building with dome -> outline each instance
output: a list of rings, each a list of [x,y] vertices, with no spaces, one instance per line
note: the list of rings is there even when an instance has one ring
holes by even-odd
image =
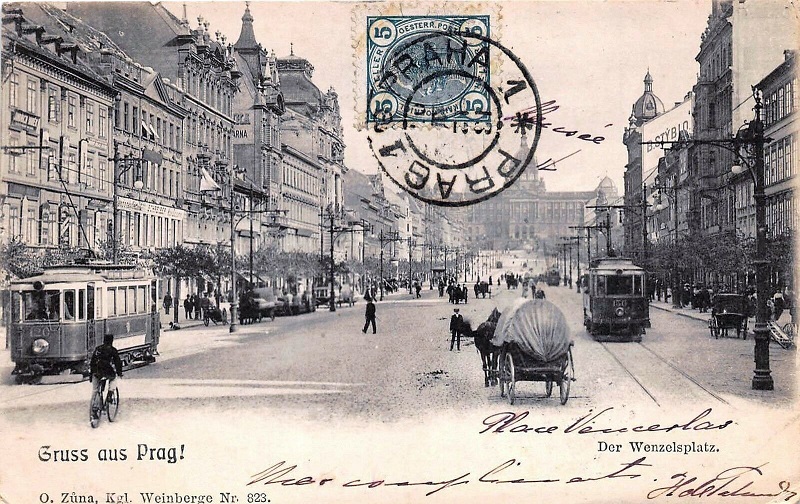
[[[629,124],[625,129],[623,139],[628,156],[624,174],[624,199],[622,205],[628,207],[621,215],[624,230],[622,248],[622,254],[637,260],[644,256],[643,225],[648,225],[648,232],[652,230],[651,216],[642,216],[641,211],[637,209],[645,198],[652,201],[656,175],[658,171],[659,159],[664,156],[663,148],[659,145],[641,143],[646,142],[672,142],[677,141],[681,132],[691,133],[693,95],[689,92],[682,101],[675,103],[670,109],[666,109],[663,102],[653,91],[653,79],[648,69],[644,79],[644,89],[642,95],[633,103]]]
[[[575,234],[568,226],[583,225],[584,207],[587,201],[595,197],[595,191],[566,191],[550,192],[546,190],[545,183],[539,176],[536,158],[514,184],[496,196],[480,203],[472,205],[463,210],[462,218],[467,245],[471,243],[481,248],[504,249],[540,249],[551,247],[562,236]]]

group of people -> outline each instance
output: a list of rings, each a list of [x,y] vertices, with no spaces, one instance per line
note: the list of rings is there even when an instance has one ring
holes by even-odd
[[[198,294],[187,295],[183,302],[185,316],[187,320],[199,320],[202,318],[204,311],[208,309],[211,305],[211,300],[206,292]]]

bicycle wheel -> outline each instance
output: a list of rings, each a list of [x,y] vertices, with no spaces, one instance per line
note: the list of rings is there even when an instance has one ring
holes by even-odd
[[[102,391],[98,390],[97,392],[93,394],[90,403],[90,423],[92,428],[96,428],[99,422],[100,416],[102,412]]]
[[[108,394],[108,399],[109,399],[106,403],[106,411],[109,422],[114,422],[116,418],[118,412],[120,399],[118,388]]]

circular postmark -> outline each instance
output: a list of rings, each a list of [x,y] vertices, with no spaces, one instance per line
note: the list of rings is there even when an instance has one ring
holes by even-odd
[[[375,77],[368,95],[370,133],[368,138],[371,149],[381,169],[389,178],[414,197],[428,203],[445,206],[465,206],[483,201],[499,193],[514,183],[532,160],[541,132],[541,105],[538,91],[530,74],[517,56],[498,42],[488,37],[488,19],[459,19],[457,27],[428,27],[403,38],[403,30],[394,27],[394,43],[386,44],[382,67],[369,70]],[[502,71],[491,71],[490,62],[496,62],[495,55],[500,57]]]

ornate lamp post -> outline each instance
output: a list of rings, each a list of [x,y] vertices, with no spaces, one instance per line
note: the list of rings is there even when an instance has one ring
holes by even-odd
[[[768,261],[766,257],[766,242],[767,232],[766,219],[765,172],[763,152],[765,144],[772,140],[764,137],[764,126],[761,120],[762,103],[757,88],[753,87],[754,109],[754,119],[738,130],[734,137],[715,139],[692,140],[688,142],[696,145],[709,145],[725,149],[737,156],[742,164],[731,166],[732,173],[739,174],[748,171],[753,180],[754,188],[753,196],[756,210],[756,259],[757,307],[754,335],[755,344],[754,351],[755,369],[750,388],[757,390],[773,390],[774,385],[769,362],[769,329],[768,325],[769,313],[767,302],[769,294]],[[687,142],[641,142],[647,144],[659,145],[663,147],[667,144],[687,143]]]

